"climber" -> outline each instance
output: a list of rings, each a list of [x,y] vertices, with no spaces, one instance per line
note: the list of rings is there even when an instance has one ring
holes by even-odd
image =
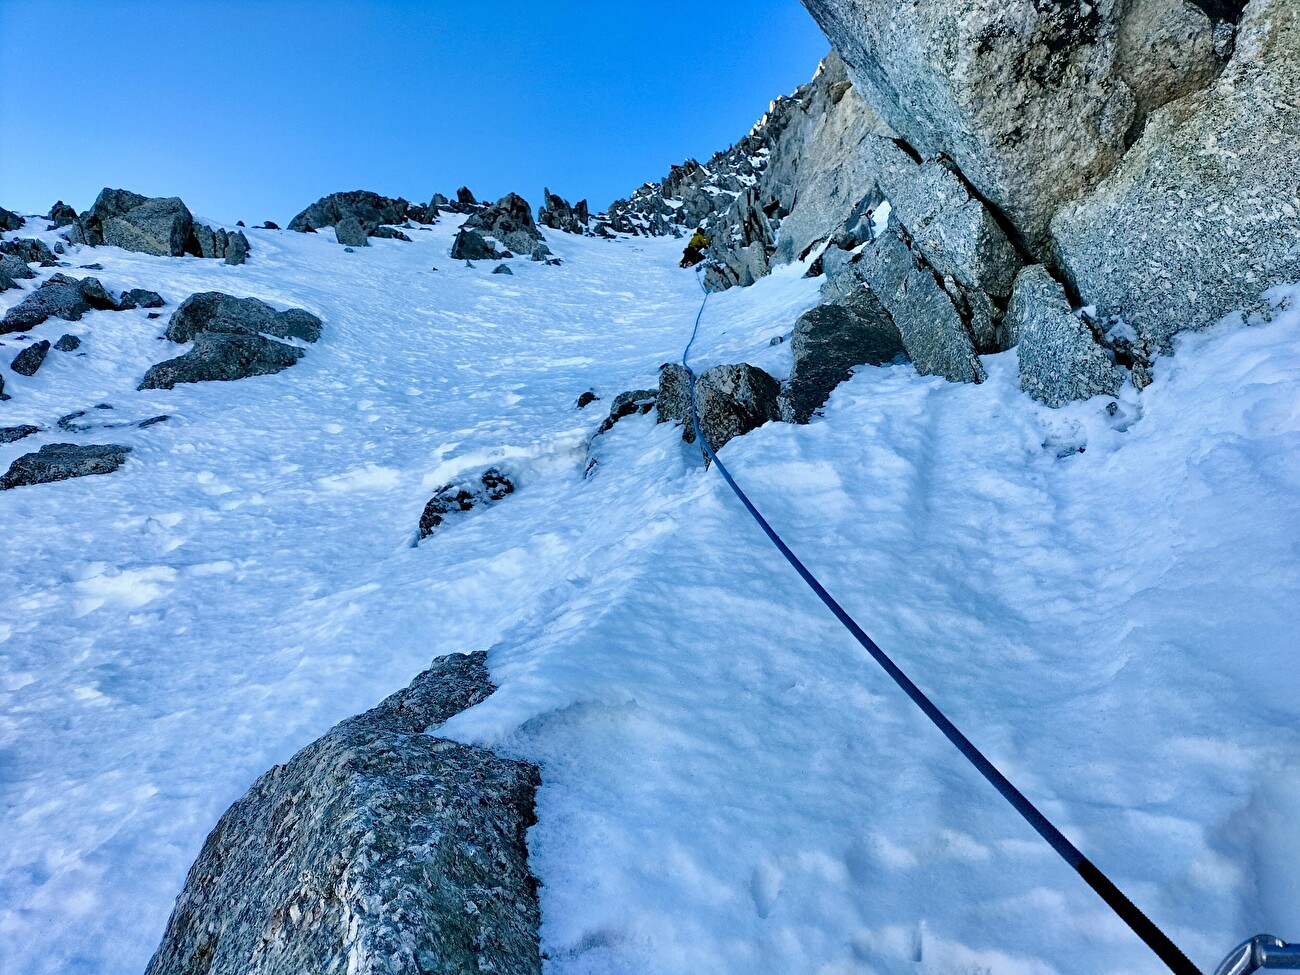
[[[697,229],[694,233],[685,250],[679,266],[683,268],[690,268],[704,261],[706,256],[704,251],[711,243],[711,238],[705,235],[701,229]]]

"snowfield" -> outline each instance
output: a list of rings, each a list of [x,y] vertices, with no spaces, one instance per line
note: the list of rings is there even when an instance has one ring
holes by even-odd
[[[250,230],[249,264],[147,257],[106,247],[71,249],[68,273],[161,292],[164,316],[100,312],[0,340],[3,366],[30,340],[80,334],[83,355],[53,352],[33,379],[6,372],[0,425],[39,424],[44,433],[0,448],[0,469],[47,442],[124,443],[134,450],[118,474],[0,492],[0,973],[21,975],[140,975],[157,943],[187,870],[216,819],[267,768],[407,683],[437,655],[486,649],[497,693],[438,732],[540,763],[544,782],[529,843],[541,898],[547,971],[555,975],[1152,974],[1163,966],[960,758],[814,599],[676,427],[632,416],[593,443],[596,470],[586,479],[587,442],[617,392],[655,385],[658,364],[680,357],[700,299],[694,275],[677,269],[680,240],[595,241],[548,233],[562,268],[514,260],[512,278],[448,259],[457,217],[349,255],[331,236]],[[1271,322],[1231,320],[1181,340],[1149,389],[1050,411],[1019,392],[1015,352],[986,358],[987,384],[954,386],[901,365],[861,369],[808,427],[771,424],[726,446],[721,456],[770,521],[840,600],[978,746],[1205,969],[1260,930],[1300,940],[1300,289],[1276,292]],[[299,364],[276,376],[136,392],[146,367],[179,351],[159,338],[175,305],[201,289],[248,295],[319,314],[325,333]],[[798,264],[710,300],[692,365],[747,361],[784,377],[790,345],[770,346],[818,296]],[[439,485],[492,464],[517,480],[518,493],[413,545],[421,508]],[[64,434],[54,421],[103,402],[112,421],[170,414],[156,426]],[[603,400],[580,412],[573,401],[591,387]],[[0,313],[26,293],[0,293]]]

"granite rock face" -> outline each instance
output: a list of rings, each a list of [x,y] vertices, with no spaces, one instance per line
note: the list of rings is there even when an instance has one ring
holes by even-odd
[[[54,482],[87,476],[113,473],[121,467],[130,451],[131,447],[116,445],[84,445],[63,443],[46,445],[36,452],[24,455],[15,460],[5,475],[0,478],[0,490]]]
[[[1018,340],[1017,348],[1021,389],[1048,406],[1057,407],[1096,395],[1117,393],[1125,378],[1125,372],[1116,365],[1112,356],[1098,341],[1090,326],[1073,311],[1063,289],[1041,265],[1033,265],[1022,270],[1016,280],[1007,316],[1008,323]]]
[[[539,211],[537,224],[563,232],[581,235],[592,234],[589,227],[591,216],[587,201],[583,200],[572,206],[564,198],[554,194],[547,187],[544,191],[545,204]]]
[[[706,286],[715,291],[752,283],[776,266],[802,256],[816,242],[842,231],[876,189],[871,160],[859,150],[865,136],[882,128],[880,117],[859,96],[835,53],[825,59],[813,81],[799,88],[791,97],[779,98],[746,138],[702,165],[693,159],[673,168],[662,181],[645,185],[626,199],[612,203],[607,216],[611,228],[621,233],[683,236],[700,229],[711,240],[707,249]]]
[[[677,362],[664,363],[660,368],[658,393],[656,398],[657,422],[676,422],[683,425],[683,439],[688,443],[694,443],[696,439],[692,416],[692,403],[690,375],[684,366]]]
[[[266,773],[222,816],[190,872],[147,975],[479,975],[539,975],[537,884],[528,870],[525,831],[534,821],[534,793],[540,781],[535,767],[425,733],[493,691],[480,654],[440,658],[411,685],[365,714],[346,720],[282,765]]]
[[[793,368],[780,397],[781,418],[787,422],[806,423],[826,402],[834,388],[849,377],[853,368],[862,365],[885,365],[906,354],[901,335],[889,314],[870,291],[863,291],[853,305],[826,304],[808,311],[796,323],[791,340]]]
[[[508,249],[516,253],[530,254],[543,236],[533,216],[531,208],[527,201],[515,193],[510,193],[495,203],[476,210],[463,224],[464,228],[494,239]]]
[[[616,396],[611,404],[610,412],[596,432],[595,436],[599,436],[609,431],[621,420],[630,416],[647,414],[655,408],[659,391],[654,389],[637,389],[623,392]]]
[[[464,227],[457,232],[450,254],[453,259],[470,261],[479,260],[494,260],[504,256],[496,250],[494,244],[477,231],[468,227]]]
[[[0,232],[6,232],[15,231],[21,229],[24,223],[24,218],[17,214],[0,206]]]
[[[1101,316],[1121,316],[1153,350],[1167,350],[1176,331],[1207,326],[1235,308],[1258,308],[1261,293],[1274,285],[1300,280],[1300,154],[1294,150],[1300,135],[1300,10],[1291,0],[1253,0],[1237,32],[1234,58],[1213,86],[1155,111],[1143,134],[1112,175],[1089,196],[1064,209],[1053,222],[1052,231],[1060,263],[1085,304],[1095,305]]]
[[[127,190],[104,188],[90,210],[80,215],[72,224],[71,238],[73,242],[93,246],[108,245],[150,255],[178,257],[186,255],[222,259],[232,264],[243,263],[249,251],[247,240],[240,231],[232,235],[195,222],[192,214],[180,198],[149,198]],[[240,243],[232,243],[232,238],[237,238]]]
[[[849,77],[889,125],[924,159],[950,158],[965,178],[1015,227],[1021,244],[1040,256],[1048,250],[1048,222],[1059,207],[1084,195],[1113,169],[1144,122],[1144,114],[1210,82],[1222,65],[1213,41],[1214,24],[1202,9],[1182,0],[1083,3],[1078,0],[925,0],[900,6],[888,0],[802,0],[847,64]]]

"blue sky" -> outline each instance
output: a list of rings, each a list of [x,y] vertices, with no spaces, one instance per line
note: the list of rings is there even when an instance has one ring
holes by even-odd
[[[704,3],[396,0],[316,0],[312,3],[239,0],[0,0],[0,206],[42,213],[59,197],[83,211],[103,185],[183,198],[197,214],[217,220],[284,223],[304,206],[331,191],[363,188],[419,201],[466,183],[483,198],[517,190],[537,206],[543,187],[601,208],[690,155],[701,159],[741,138],[774,98],[809,80],[829,46],[797,0],[714,0]]]

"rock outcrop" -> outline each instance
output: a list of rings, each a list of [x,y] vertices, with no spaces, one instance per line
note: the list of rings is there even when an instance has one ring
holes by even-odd
[[[826,402],[834,388],[847,379],[855,367],[863,365],[885,365],[906,354],[902,337],[889,314],[870,291],[864,291],[853,305],[826,304],[808,311],[796,323],[791,340],[793,367],[780,397],[781,418],[787,422],[806,423]]]
[[[6,427],[0,427],[0,444],[6,444],[15,442],[40,432],[40,428],[29,424]]]
[[[47,215],[47,219],[51,220],[53,228],[57,229],[75,224],[77,217],[76,211],[59,199],[53,206]]]
[[[107,245],[150,255],[178,257],[186,255],[222,259],[231,264],[243,263],[249,252],[248,241],[241,231],[231,234],[196,223],[191,212],[179,198],[150,198],[122,189],[104,188],[89,211],[80,215],[72,225],[71,238],[73,242],[92,246]]]
[[[440,488],[426,505],[421,517],[419,527],[419,539],[428,538],[451,515],[498,502],[516,491],[514,483],[497,468],[491,468],[473,478],[447,484]]]
[[[1150,111],[1212,81],[1222,62],[1214,43],[1214,23],[1204,10],[1182,0],[1085,3],[1068,0],[976,0],[972,3],[931,0],[900,7],[886,0],[802,0],[848,66],[848,75],[886,122],[926,159],[950,158],[969,182],[1015,227],[1024,246],[1041,257],[1047,251],[1049,219],[1061,205],[1083,196],[1115,167]]]
[[[18,487],[49,483],[80,477],[113,473],[121,467],[130,451],[130,447],[118,445],[84,445],[62,443],[46,445],[36,452],[24,455],[15,460],[4,476],[0,478],[0,491]]]
[[[362,715],[347,720],[264,776],[223,815],[193,866],[146,975],[280,975],[305,971],[325,975],[540,975],[538,887],[527,866],[526,830],[534,821],[534,794],[540,780],[535,767],[426,733],[492,693],[483,653],[440,658],[408,687]]]
[[[610,412],[597,430],[594,436],[603,435],[613,428],[620,420],[633,415],[645,415],[655,408],[659,391],[654,389],[638,389],[624,392],[615,397],[611,404]]]
[[[1100,316],[1118,315],[1136,331],[1139,341],[1158,351],[1167,351],[1176,331],[1209,325],[1234,308],[1259,308],[1261,292],[1277,284],[1300,281],[1300,155],[1293,150],[1300,131],[1300,10],[1289,0],[1255,0],[1246,8],[1231,63],[1213,86],[1155,111],[1141,137],[1112,174],[1089,196],[1064,209],[1051,224],[1059,262],[1084,304],[1095,305]]]
[[[339,242],[352,246],[365,246],[365,237],[373,235],[381,225],[401,224],[410,217],[410,204],[405,199],[391,199],[372,192],[359,190],[332,194],[319,200],[299,213],[290,223],[288,230],[300,232],[309,232],[328,227],[338,227],[348,221],[353,221],[361,229],[359,234],[350,222],[339,234]],[[359,235],[360,243],[354,241]]]
[[[544,238],[534,219],[530,204],[517,194],[511,192],[494,204],[475,210],[463,224],[463,229],[473,231],[483,237],[490,237],[512,252],[520,254],[532,254]]]
[[[585,235],[595,235],[590,228],[591,216],[587,201],[583,200],[571,206],[564,198],[552,193],[547,187],[544,191],[545,205],[540,208],[537,221],[539,225],[570,234]]]
[[[17,239],[0,242],[0,254],[13,258],[25,264],[38,263],[43,267],[55,267],[58,263],[56,255],[41,241],[34,239]]]

